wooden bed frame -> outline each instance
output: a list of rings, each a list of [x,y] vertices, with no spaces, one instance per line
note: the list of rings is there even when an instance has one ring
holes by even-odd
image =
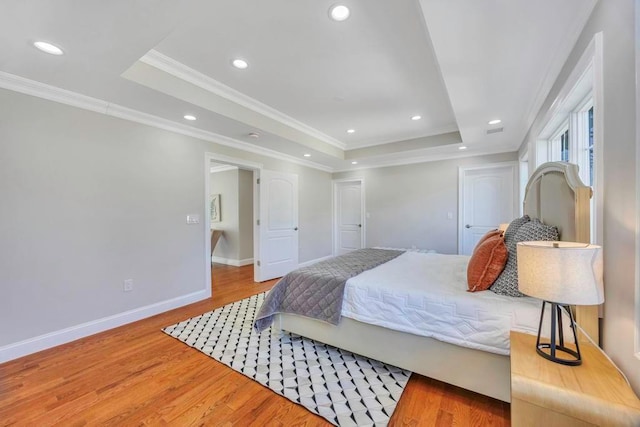
[[[280,314],[275,317],[274,326],[281,329],[359,354],[410,370],[417,373],[510,403],[510,358],[506,356],[458,346],[430,338],[392,330],[343,317],[339,325],[334,326],[324,322],[292,314]],[[590,206],[591,188],[581,183],[576,165],[558,162],[542,164],[530,178],[526,188],[524,203],[524,213],[547,224],[557,226],[563,241],[590,242]],[[598,343],[598,306],[576,307],[576,322]]]

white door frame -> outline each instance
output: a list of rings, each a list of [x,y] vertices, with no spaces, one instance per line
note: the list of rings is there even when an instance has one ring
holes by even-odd
[[[463,216],[464,208],[464,177],[466,172],[474,170],[490,169],[498,167],[504,167],[508,166],[512,167],[514,183],[513,188],[514,193],[513,198],[514,203],[513,210],[514,213],[518,213],[519,196],[518,171],[519,170],[518,161],[506,161],[508,162],[503,162],[479,165],[477,166],[459,167],[458,182],[458,248],[457,252],[460,253],[463,245],[463,234],[464,220]]]
[[[215,162],[237,166],[242,169],[253,170],[253,202],[254,218],[253,225],[254,247],[254,279],[259,276],[258,266],[255,261],[259,259],[259,230],[255,219],[259,217],[259,187],[257,183],[263,168],[262,164],[220,154],[210,152],[206,152],[204,162],[205,191],[204,192],[204,217],[205,249],[205,273],[206,283],[205,290],[210,298],[211,294],[211,244],[210,235],[211,223],[209,213],[210,183],[210,174],[211,162]]]
[[[364,178],[345,178],[341,179],[332,180],[332,252],[333,256],[336,256],[338,251],[336,246],[338,242],[338,222],[337,209],[338,205],[337,201],[338,193],[338,185],[351,182],[356,183],[360,183],[361,193],[361,222],[362,226],[361,231],[361,247],[366,248],[366,217],[365,210],[366,212],[365,194],[366,196],[365,187],[365,182]]]
[[[518,211],[519,215],[523,215],[524,201],[524,196],[529,176],[533,171],[530,169],[528,145],[523,152],[519,157],[518,166],[519,187],[518,200]]]

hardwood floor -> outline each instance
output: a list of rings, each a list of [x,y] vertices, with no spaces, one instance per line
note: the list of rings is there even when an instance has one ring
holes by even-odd
[[[153,425],[187,426],[192,425],[237,426],[327,426],[326,421],[242,375],[159,331],[163,327],[268,289],[276,282],[253,283],[252,266],[238,268],[215,264],[212,268],[213,298],[0,365],[0,425],[49,426],[114,425],[118,426]],[[417,375],[413,374],[390,422],[391,426],[510,426],[508,404]]]

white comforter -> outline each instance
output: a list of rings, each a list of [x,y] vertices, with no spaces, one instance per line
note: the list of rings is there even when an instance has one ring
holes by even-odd
[[[392,260],[347,280],[342,315],[360,321],[396,330],[433,338],[454,344],[500,354],[509,354],[509,333],[511,329],[537,334],[541,304],[540,300],[528,297],[517,298],[502,296],[489,291],[467,293],[466,273],[469,256],[407,252]]]

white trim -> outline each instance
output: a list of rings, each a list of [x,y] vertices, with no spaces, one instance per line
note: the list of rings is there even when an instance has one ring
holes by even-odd
[[[250,260],[254,265],[254,280],[256,281],[261,277],[260,270],[260,266],[253,260],[260,260],[260,238],[259,227],[257,223],[259,216],[260,187],[257,182],[261,175],[263,164],[242,159],[215,153],[207,152],[205,155],[205,192],[204,196],[205,214],[204,212],[206,234],[205,241],[205,252],[207,275],[210,284],[211,282],[211,272],[210,265],[212,260],[209,256],[211,252],[210,232],[211,224],[209,215],[210,175],[209,171],[211,162],[229,164],[247,170],[253,170],[253,243],[253,249],[254,257]]]
[[[139,60],[146,64],[165,72],[230,101],[306,134],[323,142],[343,150],[346,148],[346,144],[269,106],[232,88],[161,53],[152,49]]]
[[[0,88],[2,88],[48,100],[103,114],[107,114],[108,102],[56,87],[8,73],[0,71]]]
[[[568,132],[571,134],[570,129],[570,122],[568,117],[560,123],[553,132],[551,137],[547,140],[547,153],[550,155],[547,161],[561,161],[561,156],[562,152],[561,145],[561,139],[564,134]],[[571,151],[571,143],[569,148]]]
[[[214,255],[212,258],[212,262],[222,264],[234,266],[239,267],[248,265],[253,264],[254,260],[253,258],[242,259],[240,260],[236,259],[232,259],[220,257]]]
[[[531,172],[530,168],[529,153],[528,145],[519,157],[518,164],[518,180],[519,178],[518,187],[518,208],[517,213],[521,216],[523,212],[525,189],[528,181],[529,175]]]
[[[234,165],[219,165],[221,166],[212,167],[210,168],[210,172],[211,174],[215,173],[219,173],[234,170],[238,170],[238,167]]]
[[[336,256],[338,252],[337,248],[338,240],[338,211],[337,213],[338,205],[337,201],[338,193],[337,189],[339,185],[345,183],[352,183],[356,182],[360,184],[361,198],[361,248],[366,248],[366,203],[365,178],[344,178],[342,179],[338,179],[332,180],[332,252],[333,256]]]
[[[208,153],[210,156],[210,161],[217,163],[222,163],[230,165],[237,167],[241,167],[245,169],[249,169],[254,170],[263,168],[263,164],[258,162],[254,162],[238,158],[215,153]]]
[[[424,138],[436,137],[440,136],[444,134],[455,132],[459,132],[459,127],[454,123],[451,124],[429,129],[424,133],[418,136],[407,139],[407,141]],[[392,139],[388,140],[373,142],[369,142],[365,141],[361,142],[352,142],[347,144],[346,151],[378,146],[383,145],[399,142],[403,142],[396,139]]]
[[[594,204],[595,208],[592,214],[595,226],[596,235],[591,237],[593,243],[602,245],[603,241],[604,220],[603,222],[604,202],[604,144],[606,143],[604,139],[604,98],[603,87],[604,83],[603,74],[604,63],[603,54],[603,32],[595,33],[592,44],[594,44],[593,61],[593,105],[594,111],[593,116],[594,136],[594,166],[595,170],[593,187],[595,200]]]
[[[464,209],[464,181],[465,173],[469,171],[476,170],[488,169],[506,167],[510,167],[512,171],[513,191],[513,201],[512,212],[515,213],[519,212],[518,206],[519,200],[518,193],[519,193],[517,176],[518,166],[518,161],[507,161],[505,162],[501,162],[464,167],[458,167],[458,228],[457,232],[458,236],[458,244],[457,253],[460,254],[463,245]]]
[[[567,108],[572,109],[576,106],[567,104],[579,83],[585,78],[588,78],[588,74],[592,69],[595,77],[597,73],[596,64],[598,57],[600,61],[600,71],[602,63],[602,32],[594,34],[594,37],[585,50],[549,108],[542,118],[537,127],[532,134],[537,135],[539,139],[547,139],[539,136],[549,131],[548,127],[553,118],[560,114]],[[595,87],[597,78],[594,78],[592,83]],[[579,99],[576,104],[580,102]]]
[[[57,346],[82,338],[127,324],[156,315],[161,313],[206,299],[211,296],[211,287],[208,285],[208,289],[202,290],[167,300],[134,309],[106,317],[59,330],[25,340],[0,347],[0,364],[20,357]]]
[[[544,114],[542,118],[530,132],[536,138],[530,143],[535,144],[534,150],[536,154],[535,165],[538,166],[550,160],[549,152],[542,153],[540,141],[546,139],[550,129],[560,120],[564,121],[566,116],[570,117],[573,110],[586,108],[588,101],[584,98],[589,90],[585,90],[585,83],[590,83],[594,112],[594,167],[595,171],[593,187],[594,193],[592,219],[595,226],[595,235],[591,236],[592,242],[602,245],[604,225],[603,221],[604,197],[603,193],[604,171],[604,165],[603,161],[604,151],[604,117],[602,109],[604,105],[603,88],[603,33],[598,31],[587,46],[549,108]],[[579,94],[580,98],[576,99]]]
[[[421,163],[518,151],[516,147],[493,147],[476,151],[471,149],[463,152],[444,153],[440,154],[416,156],[409,158],[386,161],[382,156],[376,164],[365,165],[355,168],[335,168],[277,151],[252,144],[200,129],[108,102],[0,71],[0,88],[2,88],[71,106],[146,125],[243,151],[281,160],[330,173],[398,166]]]
[[[635,325],[634,350],[634,354],[636,358],[640,359],[640,82],[637,80],[640,75],[640,0],[635,0],[635,56],[636,78],[636,192],[636,228],[635,235],[636,239],[635,248]]]
[[[204,221],[203,226],[205,231],[204,244],[204,258],[205,280],[209,285],[209,289],[211,290],[212,277],[211,274],[211,257],[212,253],[211,246],[211,232],[210,203],[210,192],[211,194],[210,185],[211,178],[210,170],[213,157],[213,153],[205,153],[204,160],[204,210],[203,215]]]
[[[254,281],[257,282],[260,280],[262,274],[261,271],[261,267],[256,261],[260,261],[260,229],[257,224],[260,218],[260,186],[258,183],[261,176],[262,167],[253,169],[253,228],[254,262]]]
[[[309,266],[321,261],[324,261],[333,258],[333,255],[329,255],[327,256],[326,256],[314,259],[309,261],[303,262],[298,264],[298,268],[301,268]]]
[[[555,60],[551,61],[552,65],[548,70],[537,91],[537,95],[533,100],[530,105],[525,116],[529,124],[533,123],[543,105],[546,98],[553,87],[565,63],[566,59],[570,54],[577,41],[597,2],[598,1],[592,1],[584,7],[578,8],[575,11],[576,15],[581,15],[579,19],[574,20],[574,27],[570,29],[567,36],[558,41],[558,48],[552,54]],[[547,123],[546,119],[543,123]]]
[[[510,153],[519,151],[517,147],[510,147],[500,146],[498,147],[489,147],[479,150],[472,149],[461,151],[456,148],[454,153],[446,153],[421,156],[417,155],[407,158],[385,161],[383,156],[379,162],[366,165],[362,164],[357,167],[334,169],[332,173],[349,172],[379,168],[400,166],[423,163],[472,157],[476,157],[495,154]],[[359,162],[364,163],[366,159]]]
[[[266,148],[186,125],[116,104],[94,98],[0,71],[0,88],[2,88],[71,106],[138,123],[203,140],[276,159],[282,160],[327,172],[333,172],[333,168],[307,160]]]

